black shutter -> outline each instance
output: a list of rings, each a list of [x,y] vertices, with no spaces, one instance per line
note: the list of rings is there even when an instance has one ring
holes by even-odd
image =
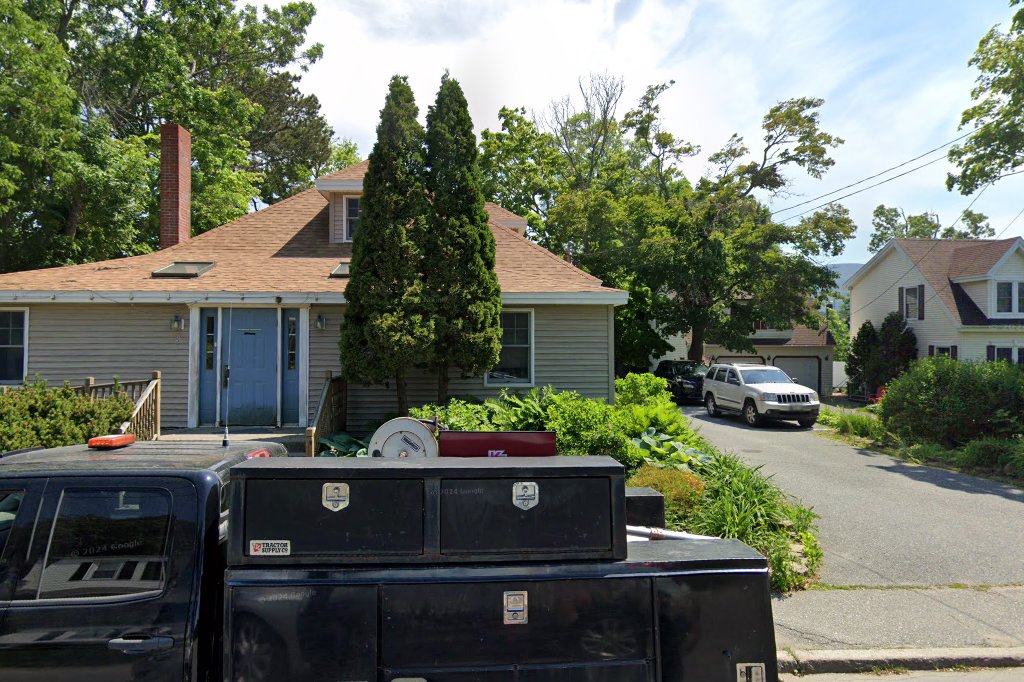
[[[918,286],[917,290],[918,302],[918,320],[925,320],[924,303],[924,284]]]
[[[950,357],[955,360],[958,359],[958,349],[957,345],[952,345],[950,348]]]
[[[935,353],[935,346],[933,345],[929,345],[928,348],[928,355],[929,357],[933,357]]]
[[[1020,365],[1024,365],[1024,348],[1018,348],[1018,364]]]
[[[905,317],[904,296],[904,288],[900,287],[898,290],[898,311],[901,318]]]
[[[994,362],[995,358],[996,350],[994,345],[988,345],[986,348],[986,360],[990,362]]]

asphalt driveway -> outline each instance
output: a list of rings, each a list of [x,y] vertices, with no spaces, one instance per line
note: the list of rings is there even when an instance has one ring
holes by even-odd
[[[813,507],[819,516],[820,537],[826,557],[820,576],[822,583],[845,586],[946,585],[1024,585],[1024,491],[1016,487],[930,467],[914,465],[883,455],[831,441],[793,423],[777,423],[754,429],[743,424],[738,417],[709,418],[700,407],[684,407],[696,427],[718,447],[730,451],[752,464],[762,466],[784,491]]]

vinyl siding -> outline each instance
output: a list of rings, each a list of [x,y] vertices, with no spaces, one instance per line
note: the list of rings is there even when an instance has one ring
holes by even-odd
[[[1024,254],[1019,250],[1012,254],[1007,260],[994,274],[995,280],[1005,281],[1009,280],[1016,281],[1024,280]]]
[[[958,323],[937,297],[934,290],[917,271],[912,262],[903,252],[893,247],[851,290],[851,334],[855,335],[866,320],[870,320],[876,329],[880,328],[883,320],[891,312],[898,310],[898,288],[924,285],[925,320],[907,320],[907,326],[915,332],[919,357],[926,357],[929,345],[941,346],[960,345],[961,335],[958,331]]]
[[[966,332],[960,335],[958,347],[958,359],[963,360],[968,360],[980,362],[986,361],[986,346],[991,345],[1014,348],[1012,361],[1016,362],[1018,348],[1024,347],[1024,330],[1018,331],[1003,331],[985,330]],[[927,346],[924,353],[927,354]]]
[[[663,360],[684,360],[688,358],[688,346],[685,335],[681,334],[675,334],[670,336],[666,339],[667,343],[671,345],[672,349],[662,356],[651,360],[651,370],[657,367],[658,363]]]
[[[346,198],[362,196],[360,192],[354,192],[342,193],[336,192],[331,194],[329,209],[329,217],[330,237],[331,243],[341,243],[345,241],[345,206],[344,202]]]
[[[97,383],[108,383],[116,376],[123,380],[147,379],[157,370],[162,372],[161,405],[162,426],[166,428],[186,427],[187,417],[188,349],[188,330],[172,331],[169,326],[174,315],[182,315],[187,321],[189,312],[186,306],[167,304],[54,304],[30,304],[29,355],[28,377],[38,376],[51,383],[67,381],[80,386],[86,376],[94,377]]]
[[[534,356],[535,386],[552,385],[561,390],[575,390],[588,397],[610,399],[612,390],[611,364],[613,351],[609,336],[609,306],[568,306],[534,306]],[[327,316],[327,328],[323,330],[310,329],[310,419],[316,411],[326,371],[340,372],[338,344],[344,306],[312,306],[310,313],[311,326],[319,313]],[[349,386],[349,429],[355,432],[365,432],[384,419],[395,416],[397,409],[394,386]],[[408,379],[410,405],[421,405],[436,401],[436,377],[424,371],[415,371]],[[454,397],[486,398],[497,394],[501,387],[485,387],[482,378],[462,379],[456,369],[451,375],[449,390]]]
[[[961,285],[964,290],[978,306],[987,317],[990,313],[989,306],[991,283],[985,279],[984,281],[968,282]]]

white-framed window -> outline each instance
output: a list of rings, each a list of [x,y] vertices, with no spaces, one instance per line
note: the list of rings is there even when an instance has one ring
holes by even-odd
[[[20,309],[0,308],[0,384],[21,384],[26,379],[28,368],[28,335],[29,313],[27,309]]]
[[[935,356],[949,356],[951,355],[950,351],[950,347],[935,347]]]
[[[995,309],[997,313],[1012,313],[1014,308],[1014,282],[996,282],[996,307]]]
[[[345,216],[344,215],[345,234],[344,241],[353,241],[354,235],[358,227],[360,220],[360,197],[345,197],[343,201]]]
[[[916,320],[919,316],[919,305],[920,303],[918,299],[919,289],[916,287],[910,287],[905,289],[905,307],[904,318],[910,320]]]
[[[506,309],[501,312],[502,346],[498,364],[484,376],[484,386],[516,386],[531,387],[534,382],[534,317],[532,309]]]

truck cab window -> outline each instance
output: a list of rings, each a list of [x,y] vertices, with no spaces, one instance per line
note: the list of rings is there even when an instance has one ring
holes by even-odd
[[[168,529],[170,520],[170,495],[162,489],[92,489],[66,490],[61,499],[45,560],[38,593],[39,598],[102,597],[128,595],[162,590],[164,584]]]

